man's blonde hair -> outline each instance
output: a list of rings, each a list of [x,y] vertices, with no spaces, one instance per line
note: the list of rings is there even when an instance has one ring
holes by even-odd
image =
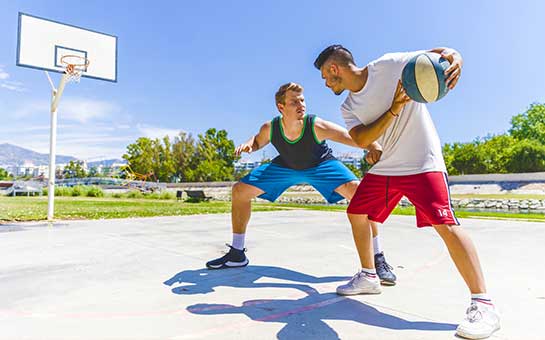
[[[285,100],[286,92],[289,91],[294,91],[300,93],[302,93],[304,89],[303,88],[302,86],[296,83],[291,82],[283,85],[279,88],[275,95],[275,98],[276,104],[285,104]]]

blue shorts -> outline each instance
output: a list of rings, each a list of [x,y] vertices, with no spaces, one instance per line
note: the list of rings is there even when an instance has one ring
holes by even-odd
[[[339,186],[348,182],[359,180],[343,163],[337,160],[329,160],[319,164],[315,167],[301,170],[290,169],[274,163],[270,163],[264,164],[256,168],[239,181],[257,187],[265,192],[258,197],[274,202],[285,190],[294,185],[307,183],[312,186],[330,203],[336,203],[344,198],[334,190]]]

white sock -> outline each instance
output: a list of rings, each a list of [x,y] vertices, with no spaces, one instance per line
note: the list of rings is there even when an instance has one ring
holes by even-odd
[[[494,306],[491,300],[488,295],[489,294],[483,293],[479,294],[471,294],[471,298],[472,302],[474,302],[479,303],[488,308],[494,308]]]
[[[375,255],[381,253],[382,251],[380,245],[379,237],[378,235],[374,237],[373,236],[373,241],[374,253]]]
[[[239,250],[243,250],[244,249],[245,239],[245,233],[240,234],[234,233],[233,234],[232,243],[232,247]]]
[[[366,277],[370,279],[376,279],[377,277],[376,273],[376,269],[375,268],[369,269],[371,268],[362,268],[361,271],[365,276]]]

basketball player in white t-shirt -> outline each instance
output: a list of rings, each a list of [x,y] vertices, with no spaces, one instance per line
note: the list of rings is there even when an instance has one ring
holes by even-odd
[[[433,123],[425,104],[414,102],[406,94],[400,81],[403,68],[410,58],[425,51],[386,54],[362,68],[356,66],[352,54],[341,45],[332,45],[321,52],[314,64],[321,72],[325,85],[337,95],[348,89],[349,94],[340,108],[350,134],[354,141],[363,148],[375,141],[383,146],[382,158],[363,179],[347,210],[362,268],[348,283],[337,288],[337,293],[343,295],[380,293],[381,289],[374,266],[369,221],[383,223],[402,197],[406,196],[415,206],[418,227],[433,226],[445,243],[457,268],[471,292],[472,298],[465,320],[458,326],[457,334],[466,338],[476,339],[488,337],[499,328],[499,316],[487,294],[484,279],[476,250],[470,238],[460,226],[451,207],[446,171],[440,141]],[[460,76],[462,63],[461,55],[457,51],[447,48],[437,48],[430,51],[442,54],[452,65],[445,71],[449,90],[454,88]]]

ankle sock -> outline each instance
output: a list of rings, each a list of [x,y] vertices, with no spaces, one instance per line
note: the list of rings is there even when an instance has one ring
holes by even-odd
[[[244,249],[245,239],[245,233],[241,234],[233,233],[232,243],[232,247],[239,250],[243,250]]]

